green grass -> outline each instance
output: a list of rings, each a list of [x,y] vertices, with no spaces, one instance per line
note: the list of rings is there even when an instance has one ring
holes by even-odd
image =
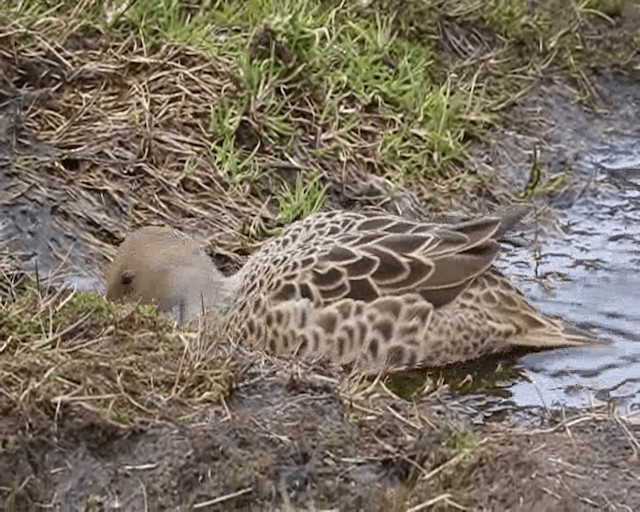
[[[113,312],[113,305],[101,299],[92,293],[80,291],[71,295],[55,308],[42,307],[40,293],[36,287],[30,287],[16,297],[12,307],[3,309],[0,330],[0,337],[43,346],[57,341],[60,337],[56,335],[67,326],[79,322],[86,324],[92,322],[100,322]]]
[[[571,76],[588,91],[583,66],[598,59],[611,64],[628,59],[632,53],[627,36],[609,36],[609,55],[598,54],[599,39],[584,37],[592,25],[595,35],[603,14],[615,17],[631,4],[623,0],[597,0],[527,2],[523,0],[465,0],[458,2],[409,0],[401,4],[387,0],[339,3],[316,0],[183,1],[173,0],[121,0],[109,3],[86,1],[78,5],[67,1],[46,7],[42,2],[26,1],[12,6],[11,13],[47,32],[47,19],[68,19],[67,34],[79,25],[98,26],[112,41],[122,41],[124,47],[142,45],[150,55],[168,44],[184,44],[228,64],[228,74],[219,78],[229,83],[224,96],[212,102],[207,131],[211,142],[206,157],[233,188],[260,181],[270,167],[295,157],[307,169],[328,169],[345,160],[356,167],[365,167],[396,185],[410,187],[414,182],[437,181],[463,174],[468,165],[468,151],[501,117],[504,107],[548,72]],[[269,185],[278,202],[279,217],[286,221],[314,210],[315,198],[307,207],[295,206],[305,189],[314,198],[319,193],[313,177],[297,186],[300,191],[281,193],[282,183]],[[193,169],[185,163],[185,174]]]
[[[612,17],[621,16],[624,12],[624,11],[632,6],[632,0],[583,0],[580,5],[580,8],[584,11],[595,11]]]
[[[293,189],[285,185],[278,197],[278,207],[280,219],[286,224],[305,217],[318,211],[323,204],[327,187],[322,182],[319,173],[315,172],[311,172],[306,175],[298,174]]]

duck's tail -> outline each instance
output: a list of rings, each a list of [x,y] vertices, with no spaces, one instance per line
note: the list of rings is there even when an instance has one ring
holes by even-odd
[[[552,319],[546,318],[548,325],[522,333],[512,339],[512,345],[516,346],[536,348],[543,348],[566,347],[593,345],[601,343],[596,334],[572,326],[570,327],[558,321]]]

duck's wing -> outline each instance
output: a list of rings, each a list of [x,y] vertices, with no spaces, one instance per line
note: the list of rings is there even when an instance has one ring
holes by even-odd
[[[434,224],[421,224],[398,219],[394,216],[364,216],[353,224],[350,229],[340,233],[328,244],[307,260],[306,268],[302,268],[296,280],[307,285],[309,295],[317,302],[328,303],[345,298],[368,301],[381,297],[399,295],[412,292],[420,295],[435,307],[440,307],[450,302],[477,276],[483,273],[492,263],[498,250],[498,245],[494,237],[501,224],[500,217],[484,217],[449,228],[445,226]]]

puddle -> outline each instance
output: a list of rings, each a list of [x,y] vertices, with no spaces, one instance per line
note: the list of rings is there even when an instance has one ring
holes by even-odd
[[[640,139],[629,139],[596,148],[587,157],[596,174],[592,187],[596,192],[576,201],[572,207],[559,211],[559,220],[564,236],[545,235],[536,249],[524,248],[506,251],[501,264],[517,281],[527,296],[547,314],[555,314],[580,325],[591,327],[612,341],[610,345],[593,348],[561,350],[524,356],[518,361],[532,383],[519,381],[509,386],[513,401],[520,406],[553,405],[559,402],[568,405],[583,407],[592,403],[613,401],[625,411],[640,409]]]
[[[0,238],[8,244],[10,248],[18,253],[27,270],[33,273],[37,272],[42,276],[58,276],[71,286],[102,293],[102,284],[86,261],[92,250],[85,250],[83,243],[67,233],[59,226],[50,210],[34,201],[16,201],[18,202],[0,204],[0,216],[3,220],[0,224]]]
[[[640,133],[622,133],[619,127],[635,129],[637,125],[629,122],[640,110],[640,93],[619,83],[613,88],[609,78],[605,84],[610,94],[617,94],[619,109],[598,118],[589,118],[575,105],[565,104],[559,109],[552,98],[543,107],[557,127],[549,142],[570,158],[572,171],[583,190],[569,198],[560,197],[552,203],[558,230],[543,230],[537,238],[527,234],[526,241],[535,242],[523,247],[505,247],[497,263],[514,281],[527,297],[545,313],[593,330],[599,338],[611,341],[595,348],[563,349],[529,354],[505,361],[507,372],[499,372],[487,381],[492,386],[475,386],[471,393],[456,392],[456,397],[486,418],[506,413],[513,415],[563,406],[583,408],[604,403],[612,404],[622,414],[640,414]]]

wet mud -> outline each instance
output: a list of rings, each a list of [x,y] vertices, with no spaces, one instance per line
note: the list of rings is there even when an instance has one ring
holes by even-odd
[[[212,408],[206,418],[191,422],[142,424],[125,428],[99,421],[88,412],[63,410],[57,412],[54,432],[44,423],[33,423],[30,438],[14,445],[5,438],[0,464],[0,496],[4,497],[5,510],[52,508],[59,510],[382,510],[508,510],[521,511],[541,509],[571,511],[594,510],[635,510],[640,504],[640,484],[637,478],[638,436],[640,425],[626,425],[602,415],[555,417],[545,429],[507,430],[502,427],[483,426],[470,431],[464,408],[427,394],[411,403],[388,398],[350,399],[337,393],[330,377],[324,382],[308,370],[297,375],[276,366],[267,374],[253,373],[248,384],[233,392],[225,407]]]

